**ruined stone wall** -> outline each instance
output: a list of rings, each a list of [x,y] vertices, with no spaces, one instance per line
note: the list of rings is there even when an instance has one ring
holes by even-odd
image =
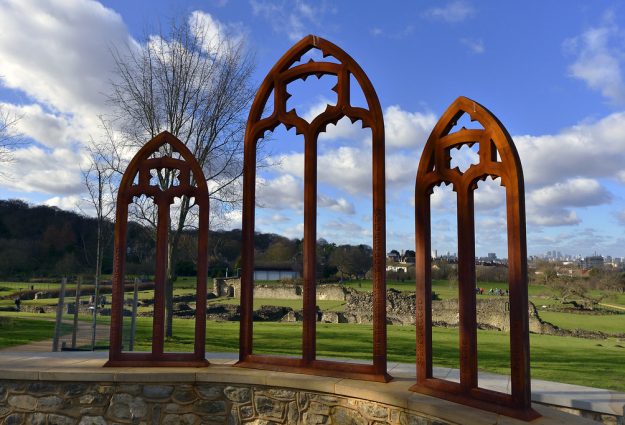
[[[373,401],[299,390],[251,385],[211,383],[182,383],[160,384],[136,383],[84,383],[41,381],[23,381],[1,380],[0,385],[0,423],[15,425],[103,425],[115,423],[124,424],[184,425],[217,424],[354,424],[398,425],[402,424],[443,425],[450,423],[419,413]]]
[[[507,298],[494,297],[489,299],[478,299],[476,305],[478,326],[487,329],[494,329],[508,332],[510,328],[509,317],[509,306]],[[416,303],[416,293],[403,293],[390,288],[387,292],[387,321],[392,324],[415,325]],[[358,323],[370,323],[372,319],[372,293],[357,293],[348,297],[345,311],[346,321]],[[441,301],[432,301],[432,321],[434,325],[455,327],[459,325],[458,299]],[[530,332],[539,333],[555,333],[559,332],[554,326],[541,320],[534,305],[530,302],[528,306],[529,316],[529,326]]]
[[[303,286],[300,284],[281,283],[279,284],[260,284],[254,285],[254,297],[268,299],[302,299]],[[215,278],[213,292],[217,297],[231,297],[240,298],[240,293],[241,283],[240,278]],[[322,300],[330,300],[345,301],[353,291],[340,285],[330,284],[321,284],[317,286],[317,299]]]

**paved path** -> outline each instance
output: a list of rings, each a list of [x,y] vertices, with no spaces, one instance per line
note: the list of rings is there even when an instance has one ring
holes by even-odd
[[[613,304],[599,303],[599,305],[600,305],[612,308],[621,310],[625,310],[625,307],[614,305]]]

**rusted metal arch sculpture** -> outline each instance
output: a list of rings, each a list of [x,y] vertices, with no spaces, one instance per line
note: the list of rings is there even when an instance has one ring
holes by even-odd
[[[419,164],[415,193],[416,246],[417,334],[417,382],[411,390],[527,420],[534,419],[539,415],[531,409],[526,240],[525,229],[524,183],[520,160],[510,135],[496,117],[480,104],[464,97],[459,97],[447,109],[434,128],[426,144]],[[478,181],[490,177],[499,177],[506,190],[510,308],[511,395],[478,388],[475,275],[474,193]],[[434,378],[432,369],[431,260],[430,197],[434,187],[442,183],[451,184],[457,195],[458,233],[458,260],[460,335],[460,383]],[[457,168],[450,168],[450,150],[466,144],[470,146],[479,144],[479,163],[472,165],[463,173]],[[472,121],[478,121],[484,129],[462,129],[453,133],[449,133],[463,114],[468,114]]]
[[[109,360],[105,366],[208,366],[205,356],[206,303],[207,253],[209,214],[209,202],[207,186],[203,171],[189,149],[173,135],[167,132],[161,132],[140,149],[130,163],[121,180],[117,201],[112,289],[112,303]],[[195,344],[193,353],[164,353],[164,294],[167,271],[167,244],[170,216],[170,207],[175,198],[186,195],[194,198],[199,210],[196,310],[195,315]],[[122,343],[122,315],[124,296],[124,280],[125,274],[128,213],[128,207],[134,198],[145,194],[153,199],[158,208],[157,223],[155,283],[152,352],[148,353],[123,352]],[[163,169],[178,170],[178,184],[163,190],[157,185],[150,185],[151,171]],[[169,145],[172,152],[177,152],[183,159],[178,159],[168,156],[149,158],[165,145]]]
[[[386,368],[385,252],[385,204],[384,131],[382,110],[373,86],[360,66],[346,53],[335,45],[319,37],[309,35],[297,43],[280,58],[261,84],[251,108],[247,123],[244,146],[242,271],[241,296],[240,359],[237,366],[383,381],[389,380]],[[373,365],[316,360],[316,278],[315,274],[317,201],[317,137],[330,124],[336,124],[342,117],[347,117],[353,122],[362,121],[363,128],[370,127],[372,132],[373,248],[374,299]],[[255,189],[257,141],[268,131],[272,131],[281,123],[288,129],[295,127],[297,134],[303,135],[305,143],[304,198],[304,236],[303,343],[302,358],[288,358],[253,354],[253,292]],[[309,123],[297,115],[296,110],[286,111],[288,96],[287,85],[298,79],[305,79],[311,76],[335,75],[339,81],[334,89],[337,94],[337,105],[329,106]],[[350,76],[354,77],[362,89],[369,109],[352,106],[350,102]],[[320,50],[324,57],[333,56],[339,63],[309,61],[309,63],[295,65],[306,52],[315,48]],[[274,109],[270,116],[262,118],[263,111],[272,92],[274,97]]]

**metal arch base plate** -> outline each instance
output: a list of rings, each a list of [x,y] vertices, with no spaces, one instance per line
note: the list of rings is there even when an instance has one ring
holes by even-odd
[[[274,356],[254,355],[250,355],[235,364],[236,367],[258,369],[301,374],[343,378],[385,383],[390,382],[393,378],[387,372],[381,373],[377,372],[373,365],[361,364],[323,360],[313,360],[307,363],[303,359],[295,358],[289,358]]]
[[[487,401],[486,399],[493,395],[497,397],[508,398],[508,396],[503,396],[499,393],[493,392],[481,388],[472,389],[469,396],[461,393],[456,393],[435,389],[423,384],[415,384],[409,388],[410,391],[442,399],[456,403],[506,416],[529,422],[541,417],[541,415],[530,407],[521,409],[510,407],[502,403],[495,401]],[[426,381],[442,381],[433,378]]]

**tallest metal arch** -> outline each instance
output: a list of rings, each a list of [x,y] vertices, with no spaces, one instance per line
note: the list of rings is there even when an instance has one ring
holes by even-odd
[[[386,372],[385,243],[385,159],[383,115],[376,92],[363,70],[348,54],[327,40],[309,34],[281,56],[262,83],[253,102],[247,123],[244,146],[242,271],[240,346],[239,366],[382,381],[390,380]],[[372,132],[373,266],[373,365],[368,365],[320,360],[316,356],[316,274],[317,196],[317,140],[328,124],[335,124],[345,116],[353,122],[361,121],[364,128],[369,127]],[[304,182],[303,324],[302,357],[297,359],[253,354],[253,290],[256,162],[257,143],[266,131],[272,131],[279,125],[296,129],[296,133],[304,136],[305,147]],[[326,74],[336,76],[338,83],[333,89],[337,94],[337,105],[329,105],[309,123],[292,110],[287,112],[288,84],[298,79],[305,79],[313,75],[319,78]],[[367,102],[367,109],[351,105],[349,80],[353,77],[360,86]],[[303,55],[312,49],[319,49],[324,57],[332,56],[338,63],[330,61],[298,63]],[[263,119],[262,114],[272,93],[274,107],[271,114]]]

